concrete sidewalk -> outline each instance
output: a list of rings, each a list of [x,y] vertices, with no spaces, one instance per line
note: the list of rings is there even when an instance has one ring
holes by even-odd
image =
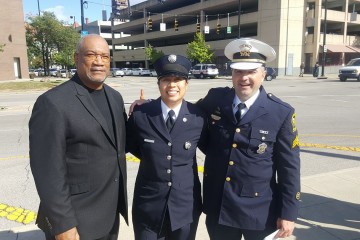
[[[360,167],[311,176],[302,178],[302,201],[294,236],[285,239],[288,240],[360,240]],[[42,232],[34,225],[25,225],[27,226],[18,227],[11,229],[0,230],[0,240],[44,240]],[[121,222],[121,226],[119,239],[124,240],[129,240],[134,239],[131,225],[127,227],[124,222]],[[204,223],[205,217],[203,214],[200,221],[196,240],[209,240]]]

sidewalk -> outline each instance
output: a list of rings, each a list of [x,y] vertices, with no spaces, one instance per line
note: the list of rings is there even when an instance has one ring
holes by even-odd
[[[288,240],[360,240],[360,167],[311,176],[302,178],[302,201],[294,236],[285,239]],[[8,230],[0,230],[0,240],[44,240],[42,232],[34,225],[25,225],[27,226],[18,227]],[[119,239],[129,240],[134,239],[131,225],[128,227],[122,220]],[[202,215],[199,224],[197,239],[202,240],[209,240],[204,223],[206,217]]]

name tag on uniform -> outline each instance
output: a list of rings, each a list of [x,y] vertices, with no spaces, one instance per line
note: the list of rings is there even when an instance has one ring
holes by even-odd
[[[153,143],[156,141],[154,140],[148,139],[144,139],[144,142]]]

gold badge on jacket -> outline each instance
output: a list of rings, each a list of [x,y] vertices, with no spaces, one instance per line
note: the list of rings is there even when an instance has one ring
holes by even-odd
[[[266,143],[262,143],[258,145],[258,148],[257,153],[259,154],[263,154],[265,151],[267,147],[267,144]]]

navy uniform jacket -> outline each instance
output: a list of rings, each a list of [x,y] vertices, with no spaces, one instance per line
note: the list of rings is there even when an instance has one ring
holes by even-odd
[[[205,110],[209,118],[209,132],[204,174],[203,191],[204,212],[209,215],[219,217],[218,223],[224,225],[243,229],[262,230],[266,227],[276,227],[276,218],[280,217],[287,220],[294,221],[297,217],[300,193],[300,164],[298,140],[296,127],[294,109],[271,94],[267,94],[262,86],[259,97],[237,125],[232,109],[232,105],[236,90],[228,88],[211,89],[206,97],[197,104]]]
[[[40,205],[37,220],[38,225],[42,230],[51,234],[58,234],[77,226],[81,239],[97,239],[109,233],[113,225],[116,216],[120,211],[127,221],[126,163],[125,158],[125,124],[126,116],[122,96],[117,92],[104,84],[104,89],[108,97],[109,104],[114,117],[114,126],[116,141],[112,140],[106,121],[91,98],[87,89],[80,83],[77,73],[72,79],[48,91],[40,96],[35,103],[29,124],[30,144],[30,163],[36,186],[40,199]]]
[[[128,121],[127,132],[127,149],[141,160],[135,185],[133,204],[133,222],[149,228],[156,232],[160,232],[165,211],[167,206],[173,231],[193,222],[193,214],[199,215],[201,211],[201,187],[198,175],[196,156],[196,150],[203,128],[207,128],[204,122],[204,116],[198,107],[183,100],[182,105],[171,133],[168,132],[163,117],[161,107],[161,100],[159,99],[137,106]]]

